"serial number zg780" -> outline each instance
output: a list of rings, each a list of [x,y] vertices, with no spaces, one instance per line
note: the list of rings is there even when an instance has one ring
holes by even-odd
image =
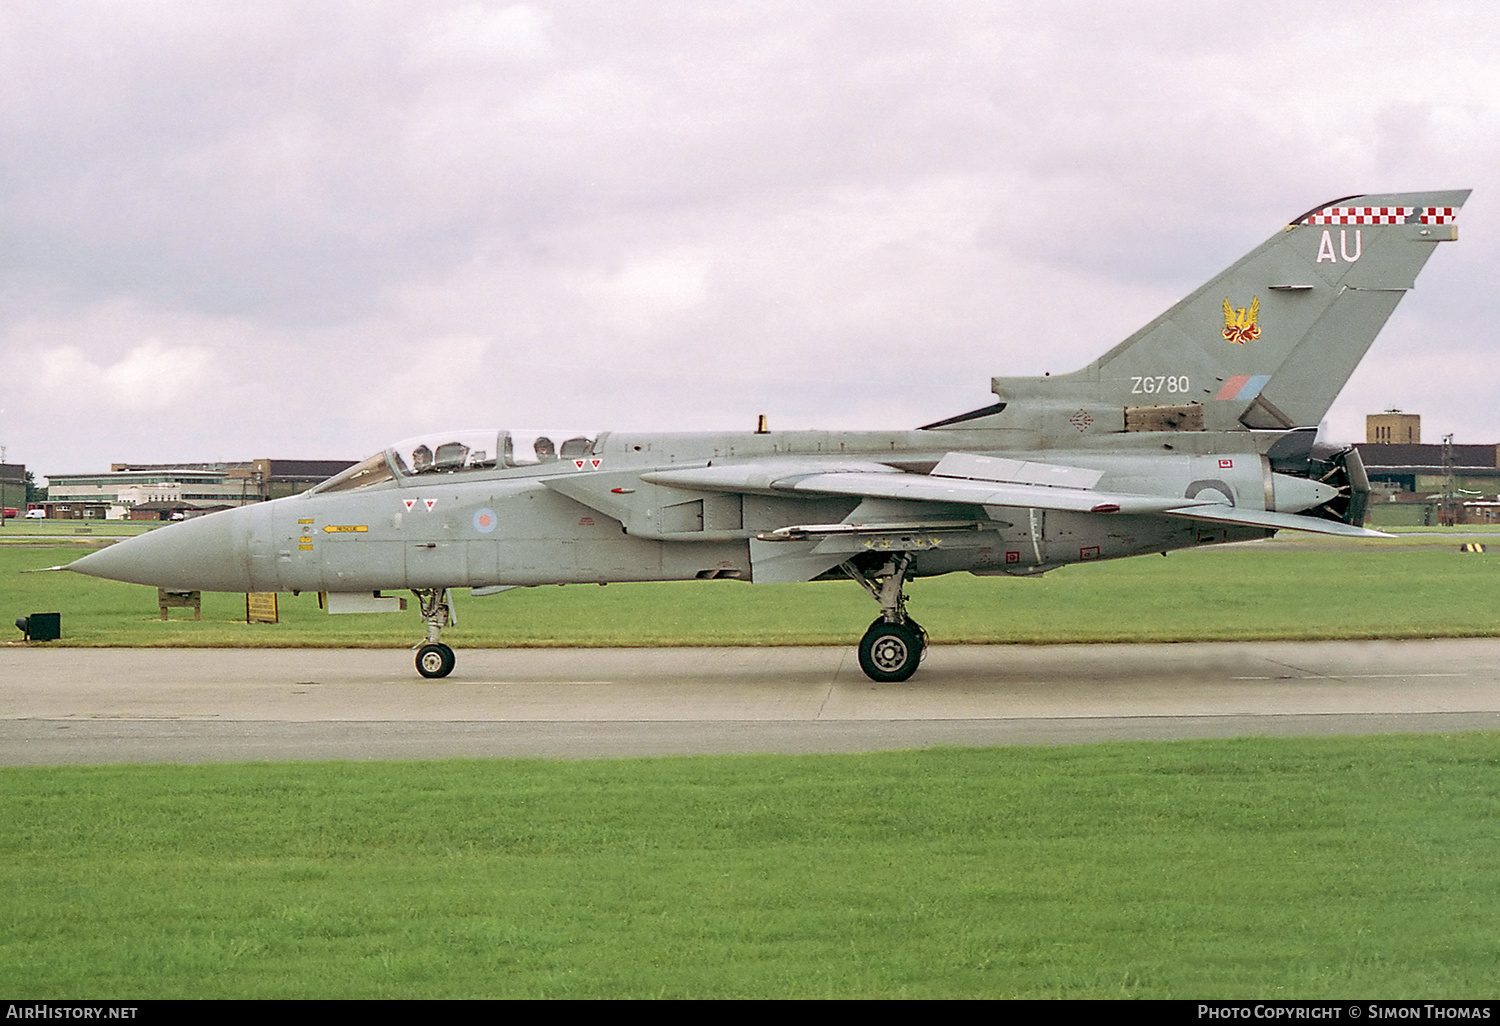
[[[1161,376],[1135,376],[1131,378],[1133,394],[1184,393],[1188,392],[1190,388],[1189,376],[1184,375],[1180,376],[1165,375]]]

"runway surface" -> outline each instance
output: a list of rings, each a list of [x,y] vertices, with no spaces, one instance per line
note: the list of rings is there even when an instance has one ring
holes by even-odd
[[[1354,642],[934,647],[916,677],[901,685],[876,685],[860,674],[852,648],[566,649],[459,650],[455,675],[439,682],[420,679],[405,650],[269,650],[0,648],[0,763],[11,765],[530,756],[571,758],[702,753],[871,751],[944,745],[1066,744],[1111,740],[1270,735],[1500,730],[1500,639]]]

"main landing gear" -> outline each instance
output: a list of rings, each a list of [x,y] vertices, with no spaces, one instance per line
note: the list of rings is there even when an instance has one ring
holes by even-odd
[[[911,553],[901,553],[874,571],[862,570],[851,561],[840,564],[846,574],[861,584],[881,605],[882,615],[873,622],[859,643],[858,653],[861,668],[870,679],[884,683],[905,681],[914,674],[926,652],[927,636],[923,628],[906,614],[903,588],[912,559]]]
[[[456,623],[449,589],[412,589],[419,602],[422,616],[427,628],[426,640],[416,647],[416,669],[423,678],[444,678],[454,669],[456,658],[453,649],[439,641],[441,629]]]

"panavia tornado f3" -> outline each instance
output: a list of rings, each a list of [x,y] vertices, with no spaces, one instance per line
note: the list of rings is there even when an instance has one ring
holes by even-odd
[[[876,682],[904,681],[916,671],[927,647],[926,631],[908,614],[906,588],[912,579],[950,573],[1035,575],[1069,564],[1267,537],[1285,528],[1347,536],[1379,535],[1362,527],[1370,489],[1356,450],[1315,445],[1315,428],[1439,242],[1452,240],[1467,190],[1350,196],[1317,206],[1082,370],[1056,376],[992,379],[995,403],[914,429],[877,432],[814,431],[672,434],[571,431],[464,430],[439,433],[393,445],[304,494],[178,523],[86,556],[66,568],[94,576],[181,590],[320,591],[330,612],[395,610],[403,601],[382,591],[410,589],[427,626],[415,660],[423,677],[445,677],[455,664],[440,631],[455,622],[451,589],[468,586],[476,596],[532,585],[733,578],[759,583],[851,579],[867,590],[881,610],[859,644],[860,666]]]

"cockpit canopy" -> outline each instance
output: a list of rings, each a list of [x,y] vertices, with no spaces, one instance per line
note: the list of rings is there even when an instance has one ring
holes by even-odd
[[[504,434],[493,430],[450,432],[404,440],[385,450],[395,470],[402,478],[425,474],[448,473],[495,468],[499,459],[500,439]]]
[[[502,449],[505,466],[533,465],[560,459],[575,459],[588,456],[593,452],[596,437],[573,431],[554,431],[519,430],[502,433]]]
[[[535,466],[562,459],[576,459],[592,454],[597,435],[574,431],[559,431],[475,429],[432,434],[404,440],[376,454],[312,489],[317,494],[365,488],[391,480],[525,466]]]

